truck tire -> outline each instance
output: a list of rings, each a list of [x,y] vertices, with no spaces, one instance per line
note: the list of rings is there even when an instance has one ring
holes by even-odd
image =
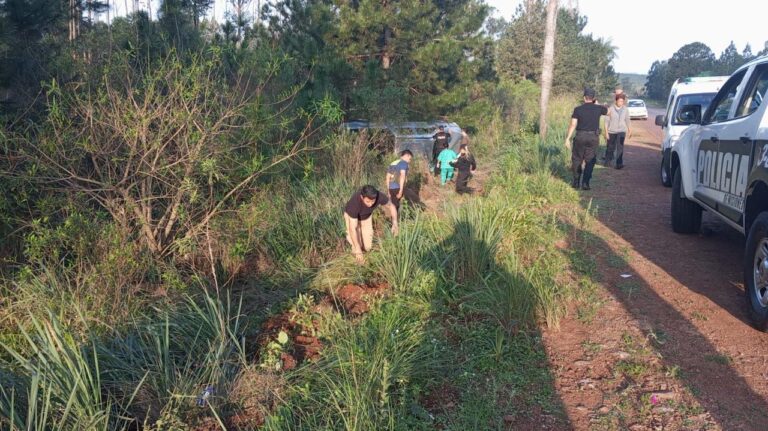
[[[768,330],[768,212],[763,212],[754,221],[747,237],[744,267],[745,294],[747,301],[751,318],[755,326],[762,331]]]
[[[682,181],[681,168],[677,168],[674,173],[672,188],[671,207],[672,228],[674,232],[684,234],[696,233],[700,230],[702,215],[702,208],[696,203],[685,198],[682,193]]]
[[[668,153],[666,151],[662,153],[662,159],[660,167],[660,177],[662,185],[666,187],[672,187],[672,179],[670,174],[669,169]]]

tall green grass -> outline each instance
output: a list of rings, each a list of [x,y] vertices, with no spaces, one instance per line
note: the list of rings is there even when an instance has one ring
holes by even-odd
[[[46,318],[30,317],[31,328],[19,328],[25,344],[20,348],[0,343],[11,359],[3,365],[9,385],[0,389],[0,410],[10,430],[119,430],[138,425],[151,425],[170,417],[177,426],[185,426],[178,421],[185,411],[193,411],[195,399],[207,385],[213,385],[219,393],[226,393],[240,369],[247,363],[242,338],[240,304],[220,301],[204,293],[199,299],[190,297],[173,309],[156,311],[137,318],[108,338],[100,334],[77,334],[70,331],[52,314]],[[208,405],[214,418],[222,404],[214,397]]]
[[[433,246],[433,238],[428,232],[429,227],[422,217],[417,215],[414,219],[402,225],[398,236],[391,236],[382,241],[380,251],[373,256],[372,263],[377,273],[385,279],[397,291],[407,291],[421,271],[428,269],[429,265],[427,252],[429,248]]]
[[[397,299],[376,308],[355,326],[341,321],[333,329],[331,336],[333,342],[328,345],[319,362],[301,369],[294,377],[296,384],[291,397],[266,424],[266,430],[313,430],[320,429],[371,430],[395,429],[408,413],[409,390],[414,382],[423,381],[433,369],[431,345],[425,337],[426,316],[424,309]]]

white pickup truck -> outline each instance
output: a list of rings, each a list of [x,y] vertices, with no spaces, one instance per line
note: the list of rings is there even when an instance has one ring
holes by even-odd
[[[670,165],[670,159],[671,149],[676,143],[680,135],[689,125],[679,123],[678,114],[683,106],[697,104],[701,106],[704,112],[719,89],[729,76],[714,76],[712,77],[695,77],[678,79],[671,88],[666,107],[665,114],[656,116],[655,124],[663,129],[663,139],[661,145],[661,152],[662,158],[660,168],[660,178],[663,185],[671,188],[672,180]]]
[[[703,115],[701,105],[693,104],[683,106],[674,118],[679,124],[688,126],[671,149],[670,166],[673,180],[671,208],[672,228],[676,233],[694,233],[700,230],[702,210],[706,209],[747,236],[744,264],[744,284],[750,313],[756,326],[763,330],[768,329],[768,103],[763,103],[768,89],[768,56],[763,56],[741,67],[724,83]]]

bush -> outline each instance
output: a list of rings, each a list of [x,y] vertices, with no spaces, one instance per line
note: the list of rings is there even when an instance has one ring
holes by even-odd
[[[193,58],[189,63],[170,56],[146,71],[134,69],[129,60],[118,57],[97,83],[73,83],[61,89],[54,80],[47,90],[49,114],[43,123],[27,132],[23,154],[41,171],[39,175],[62,189],[70,198],[84,197],[108,215],[126,238],[131,237],[157,257],[182,256],[204,240],[211,221],[226,210],[236,206],[238,199],[255,185],[255,180],[283,162],[295,157],[313,144],[315,132],[329,122],[337,122],[341,116],[337,105],[329,100],[318,101],[305,110],[284,110],[278,124],[285,125],[285,130],[248,118],[263,116],[264,100],[249,100],[253,84],[235,78],[234,86],[217,68],[217,59]],[[278,129],[279,145],[261,145],[273,129]],[[275,109],[291,101],[289,93],[281,95]],[[262,88],[269,83],[258,82]]]

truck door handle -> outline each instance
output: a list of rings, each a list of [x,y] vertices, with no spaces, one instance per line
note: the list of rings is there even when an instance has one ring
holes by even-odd
[[[742,143],[747,144],[751,143],[753,141],[747,136],[742,136],[740,139]]]
[[[719,137],[717,136],[713,136],[709,139],[714,143],[720,142],[719,141]]]

